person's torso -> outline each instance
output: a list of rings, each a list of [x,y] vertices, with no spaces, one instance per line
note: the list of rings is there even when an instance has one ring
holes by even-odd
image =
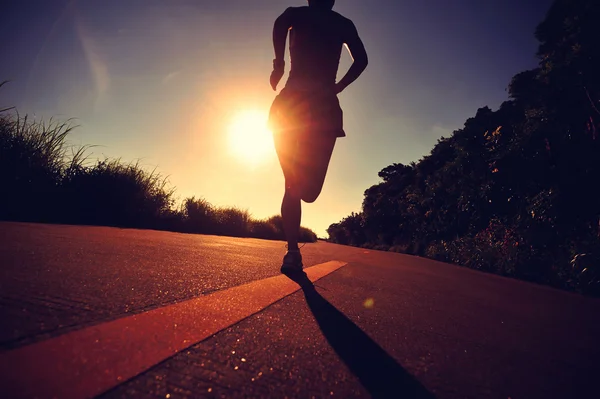
[[[310,7],[293,8],[292,21],[292,27],[290,33],[290,46],[291,66],[290,75],[286,87],[310,90],[325,86],[334,86],[347,27],[348,20],[334,11],[317,9]]]

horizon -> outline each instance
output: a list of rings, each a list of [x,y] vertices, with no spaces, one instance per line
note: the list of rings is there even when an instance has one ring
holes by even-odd
[[[241,115],[251,115],[250,121],[265,118],[275,94],[268,85],[272,57],[271,32],[273,21],[287,6],[304,4],[269,0],[252,3],[236,1],[225,4],[206,4],[184,0],[165,3],[158,0],[121,2],[92,0],[84,4],[77,1],[37,2],[36,12],[21,4],[11,4],[6,13],[13,18],[0,31],[6,39],[2,45],[8,61],[0,66],[0,80],[12,81],[0,90],[0,107],[15,105],[20,112],[40,118],[76,119],[79,126],[70,136],[73,145],[97,145],[92,152],[93,158],[120,158],[127,163],[141,160],[142,165],[166,175],[181,201],[187,197],[201,197],[216,206],[232,206],[248,210],[258,220],[278,214],[284,183],[273,148],[252,159],[244,154],[240,136],[230,133]],[[339,97],[345,113],[346,138],[337,141],[322,195],[315,204],[304,204],[302,224],[324,238],[327,227],[353,212],[360,211],[364,190],[380,181],[377,173],[390,164],[415,162],[429,153],[439,138],[449,136],[481,107],[496,109],[508,98],[506,88],[513,75],[536,66],[534,29],[543,18],[551,1],[541,1],[526,5],[516,1],[481,4],[465,0],[449,5],[437,0],[416,5],[387,1],[388,7],[370,7],[359,1],[338,1],[334,9],[354,21],[372,60],[364,75]],[[338,76],[343,76],[351,61],[344,52]]]

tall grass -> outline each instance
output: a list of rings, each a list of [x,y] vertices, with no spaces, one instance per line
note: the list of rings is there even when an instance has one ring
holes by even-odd
[[[63,203],[67,205],[65,215],[71,223],[78,223],[132,227],[156,228],[158,220],[171,209],[174,202],[173,197],[174,189],[168,187],[168,180],[155,170],[148,172],[137,163],[123,163],[118,159],[98,161],[94,166],[84,167],[80,165],[71,166],[71,171],[65,177],[62,182]]]
[[[60,184],[67,166],[73,163],[73,159],[68,159],[68,151],[69,147],[66,142],[66,138],[73,128],[69,122],[65,123],[51,121],[47,123],[43,122],[30,121],[27,116],[23,117],[17,114],[2,114],[0,118],[0,180],[5,187],[4,194],[0,196],[0,218],[12,220],[27,220],[52,221],[52,215],[60,205]]]
[[[118,159],[107,159],[89,162],[89,146],[75,147],[69,145],[67,138],[74,127],[71,122],[33,121],[7,109],[0,110],[0,181],[3,186],[0,196],[0,220],[100,225],[160,229],[183,232],[283,240],[284,235],[280,216],[264,220],[254,220],[248,211],[234,207],[216,207],[203,199],[187,198],[177,207],[174,199],[175,189],[170,186],[166,177],[154,170],[147,170],[138,163],[126,163]],[[316,234],[303,226],[300,239],[305,242],[316,242]]]
[[[183,203],[183,219],[184,231],[198,233],[257,238],[271,240],[285,240],[285,236],[281,216],[275,216],[262,220],[253,219],[247,210],[240,209],[235,207],[215,207],[203,198],[198,199],[192,197],[186,199]],[[302,242],[317,242],[316,234],[307,228],[301,226],[299,240]]]

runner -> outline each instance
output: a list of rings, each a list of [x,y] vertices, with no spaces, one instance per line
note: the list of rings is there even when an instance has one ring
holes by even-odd
[[[273,32],[273,43],[275,54],[270,82],[274,91],[286,71],[284,58],[287,36],[290,31],[290,45],[291,71],[285,87],[275,99],[270,110],[269,124],[274,134],[275,147],[285,179],[285,191],[281,211],[288,248],[281,269],[282,273],[301,271],[303,267],[298,241],[301,219],[301,201],[312,203],[318,198],[322,188],[336,139],[345,136],[343,128],[343,115],[337,95],[358,78],[367,67],[368,59],[364,46],[352,21],[333,11],[335,0],[308,0],[308,6],[288,8],[275,22]],[[336,83],[337,74],[342,48],[345,43],[354,61],[344,77]]]

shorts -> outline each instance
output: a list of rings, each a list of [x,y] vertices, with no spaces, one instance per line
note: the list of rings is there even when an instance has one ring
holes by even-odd
[[[284,88],[274,101],[271,107],[269,117],[269,126],[274,134],[283,134],[290,133],[294,135],[304,133],[312,135],[331,135],[335,137],[345,137],[346,135],[343,129],[343,113],[337,96],[332,93],[317,93],[292,90]]]

